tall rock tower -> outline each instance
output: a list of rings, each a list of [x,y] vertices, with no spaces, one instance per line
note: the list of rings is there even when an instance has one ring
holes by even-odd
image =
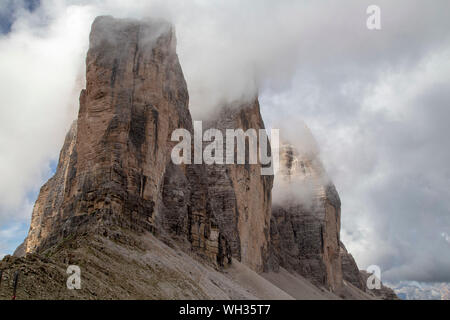
[[[120,238],[123,228],[137,232],[149,231],[162,238],[186,243],[199,254],[222,266],[230,263],[233,257],[257,271],[262,271],[268,251],[271,205],[272,177],[260,176],[260,165],[240,165],[172,164],[171,152],[176,142],[171,141],[171,133],[179,127],[193,133],[193,126],[188,106],[188,91],[176,52],[176,42],[173,27],[165,21],[155,20],[140,21],[107,17],[97,17],[92,26],[89,49],[86,61],[86,89],[81,91],[79,114],[65,140],[56,173],[42,188],[34,208],[30,230],[23,247],[26,253],[43,251],[69,237],[93,232],[107,237]],[[264,129],[264,124],[260,114],[258,99],[225,108],[211,125],[219,129]]]
[[[228,150],[224,138],[223,149],[235,154],[234,164],[227,163],[173,164],[171,157],[173,147],[180,141],[171,141],[175,129],[184,129],[194,137],[194,127],[188,107],[189,101],[187,87],[176,52],[176,41],[173,26],[165,21],[120,19],[104,16],[95,19],[90,35],[90,44],[86,60],[86,89],[81,91],[79,113],[66,136],[55,175],[42,187],[34,207],[28,236],[13,257],[7,257],[0,264],[10,280],[19,265],[24,274],[20,295],[24,297],[90,298],[94,297],[183,298],[273,298],[298,296],[290,281],[275,281],[272,286],[260,273],[284,268],[291,272],[289,279],[316,297],[355,297],[370,298],[365,284],[368,274],[360,273],[355,261],[340,242],[340,199],[334,186],[328,178],[317,153],[298,151],[291,144],[282,146],[280,156],[281,170],[274,183],[273,176],[261,175],[262,164],[250,164],[247,151],[245,164],[237,164],[237,137],[233,149]],[[229,131],[265,130],[257,96],[250,101],[237,101],[218,110],[215,118],[203,123],[203,130],[210,128],[218,129],[225,138]],[[82,266],[87,291],[66,290],[66,267],[74,261]],[[300,273],[319,287],[301,285],[305,279],[296,279]],[[381,297],[393,297],[393,293],[384,289],[376,294]],[[242,262],[228,268],[229,272],[222,272],[233,260]],[[273,290],[261,290],[261,282]],[[5,297],[5,288],[0,288],[0,297]]]

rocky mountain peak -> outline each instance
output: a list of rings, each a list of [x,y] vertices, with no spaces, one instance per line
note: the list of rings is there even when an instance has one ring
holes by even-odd
[[[358,287],[357,267],[346,251],[341,251],[340,234],[340,202],[338,193],[326,174],[317,152],[305,152],[285,143],[280,150],[281,173],[276,177],[261,175],[261,164],[173,164],[170,153],[177,142],[170,139],[174,129],[182,129],[193,134],[194,128],[188,106],[189,98],[186,82],[176,53],[176,40],[173,25],[163,20],[145,20],[117,19],[107,16],[96,18],[92,26],[89,49],[86,60],[86,87],[80,93],[78,118],[72,125],[66,137],[55,174],[41,189],[33,210],[28,236],[16,252],[16,257],[6,257],[1,266],[9,277],[18,265],[26,275],[34,275],[34,282],[25,277],[26,288],[19,292],[26,297],[41,295],[62,298],[110,297],[169,298],[302,298],[302,290],[315,297],[339,298],[347,280]],[[203,131],[214,127],[223,132],[229,129],[264,129],[258,98],[247,101],[239,101],[218,110],[216,118],[204,123]],[[86,286],[89,290],[78,294],[68,293],[57,286],[64,285],[64,265],[75,263],[83,266],[89,277]],[[291,290],[282,285],[285,281],[299,284],[299,289]],[[353,289],[353,297],[368,298],[364,293]],[[130,281],[126,285],[113,280],[125,277]],[[270,292],[256,290],[261,287],[270,288]],[[315,284],[304,288],[304,281]]]
[[[260,177],[259,165],[173,165],[170,156],[175,142],[171,141],[171,132],[180,127],[192,132],[193,126],[188,107],[188,91],[175,50],[175,37],[172,26],[164,21],[139,21],[100,16],[93,22],[86,62],[86,88],[81,92],[79,115],[66,139],[55,176],[42,188],[34,209],[30,231],[25,243],[26,253],[41,252],[70,236],[92,232],[108,237],[121,237],[123,228],[137,232],[149,231],[163,239],[180,241],[219,266],[231,263],[232,256],[255,270],[262,270],[268,249],[272,177]],[[221,130],[239,128],[264,128],[257,98],[254,101],[224,108],[212,125]]]

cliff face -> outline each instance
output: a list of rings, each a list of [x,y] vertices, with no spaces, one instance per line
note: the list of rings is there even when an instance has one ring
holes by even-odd
[[[366,292],[378,299],[387,300],[400,300],[396,293],[395,294],[394,290],[386,286],[382,283],[380,289],[374,289],[370,290],[366,288]],[[360,274],[361,278],[364,283],[367,283],[367,279],[372,275],[367,272],[361,269]]]
[[[34,208],[30,230],[24,245],[26,253],[42,251],[70,236],[91,232],[112,238],[122,237],[120,229],[125,228],[138,232],[149,231],[167,240],[178,240],[219,265],[229,264],[233,256],[255,270],[261,271],[268,250],[272,177],[260,177],[260,165],[176,165],[171,162],[171,151],[176,142],[171,142],[171,133],[179,127],[194,133],[188,106],[187,88],[176,53],[175,37],[171,25],[163,21],[138,22],[130,20],[119,20],[108,17],[99,17],[93,22],[86,62],[86,89],[81,92],[78,120],[73,124],[62,149],[56,174],[42,188]],[[214,123],[218,129],[249,128],[264,128],[257,98],[254,102],[225,109]]]
[[[86,62],[86,88],[81,92],[78,119],[73,123],[64,143],[55,175],[42,187],[34,207],[29,234],[14,255],[25,258],[7,260],[2,266],[10,276],[17,265],[40,279],[42,286],[26,280],[32,292],[54,291],[52,297],[67,297],[67,293],[53,290],[47,276],[64,280],[64,265],[72,263],[83,266],[91,276],[88,284],[90,292],[84,292],[78,297],[90,297],[93,292],[101,297],[173,298],[170,287],[189,293],[186,297],[201,298],[305,297],[303,293],[292,289],[291,280],[316,297],[339,298],[336,294],[344,292],[340,297],[367,298],[364,277],[360,274],[355,262],[340,242],[340,199],[334,186],[329,180],[316,153],[300,153],[288,144],[280,149],[280,172],[275,190],[278,195],[272,206],[273,176],[261,175],[261,164],[250,164],[246,153],[246,164],[174,164],[171,159],[172,148],[179,142],[171,141],[172,132],[180,127],[195,135],[188,104],[188,91],[176,52],[176,42],[173,28],[169,23],[157,20],[139,21],[99,17],[93,22]],[[227,129],[264,129],[258,99],[224,106],[213,119],[203,124],[203,132],[209,128],[220,129],[225,140]],[[273,286],[273,294],[267,296],[258,292],[250,293],[240,286],[233,288],[235,281],[244,281],[243,270],[246,276],[251,275],[250,285]],[[109,276],[126,277],[123,267],[132,270],[132,283],[124,290]],[[225,266],[239,275],[238,280],[214,272]],[[346,281],[361,290],[343,292]],[[285,286],[292,296],[281,290],[279,286]],[[313,282],[317,287],[308,284],[302,276]],[[160,279],[166,279],[163,289],[159,284]],[[254,272],[265,273],[269,281]],[[217,282],[225,287],[217,292]],[[204,272],[210,273],[202,284]],[[323,287],[332,290],[324,295]],[[234,156],[236,162],[237,148],[235,142]],[[111,288],[121,291],[116,296]],[[26,289],[23,296],[31,296]],[[193,253],[196,259],[186,257]],[[140,282],[148,284],[140,288]]]
[[[317,156],[313,154],[299,154],[292,145],[283,145],[280,149],[280,171],[277,177],[276,192],[283,194],[282,198],[275,201],[272,210],[271,233],[271,261],[272,267],[276,268],[280,266],[288,270],[295,271],[308,278],[317,284],[335,290],[341,287],[343,278],[340,251],[340,200],[333,184],[327,179],[326,174]]]

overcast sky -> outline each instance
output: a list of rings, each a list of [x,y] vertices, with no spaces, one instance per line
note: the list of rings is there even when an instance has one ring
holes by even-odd
[[[446,0],[427,2],[418,0],[376,1],[353,0],[339,1],[124,1],[117,0],[95,1],[20,1],[0,0],[0,255],[11,253],[27,234],[32,207],[40,187],[51,175],[66,132],[77,113],[79,92],[84,85],[84,62],[90,25],[96,14],[111,14],[118,17],[163,17],[176,24],[178,51],[191,96],[191,108],[194,118],[202,118],[220,102],[248,97],[258,90],[264,119],[267,126],[293,129],[305,121],[318,142],[324,164],[335,184],[342,200],[342,239],[362,269],[373,264],[381,266],[383,279],[391,281],[408,280],[450,282],[450,150],[448,140],[450,136],[450,2]],[[371,3],[381,7],[381,30],[368,30],[366,9]]]

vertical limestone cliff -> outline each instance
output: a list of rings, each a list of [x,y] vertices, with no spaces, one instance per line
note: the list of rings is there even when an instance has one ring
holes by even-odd
[[[343,279],[359,289],[363,291],[367,290],[366,282],[361,275],[356,262],[353,257],[346,249],[343,243],[341,241],[340,246],[340,252],[342,265]]]
[[[250,164],[247,151],[245,164],[173,164],[170,153],[178,141],[170,141],[173,131],[179,128],[186,129],[194,138],[194,127],[188,107],[189,99],[187,87],[177,55],[175,33],[171,24],[160,20],[139,21],[105,16],[96,18],[92,26],[89,49],[86,60],[86,88],[81,92],[78,118],[72,125],[66,137],[55,174],[41,189],[33,210],[28,236],[12,257],[0,263],[10,277],[19,265],[25,274],[24,282],[30,287],[21,293],[24,297],[89,298],[93,297],[136,298],[244,298],[303,297],[309,291],[314,297],[337,298],[339,290],[347,282],[362,291],[366,291],[364,276],[340,242],[340,198],[335,188],[328,178],[317,153],[301,153],[289,144],[280,149],[280,172],[277,177],[261,175],[261,164]],[[224,159],[227,129],[257,130],[265,128],[256,96],[252,101],[240,102],[225,106],[217,112],[215,118],[203,123],[203,132],[209,128],[220,129],[224,138]],[[86,269],[88,291],[76,293],[65,291],[65,266],[74,262]],[[271,293],[255,290],[270,286]],[[124,278],[130,281],[126,285],[116,280]],[[237,161],[237,143],[235,139],[234,156]],[[221,267],[229,267],[230,274],[224,273]],[[264,272],[271,283],[260,275]],[[0,298],[7,295],[0,289]]]
[[[263,271],[265,262],[268,258],[268,250],[270,238],[271,195],[273,176],[261,175],[261,164],[249,164],[249,156],[247,151],[245,164],[230,164],[206,166],[210,188],[211,204],[219,225],[230,242],[231,254],[256,271]],[[218,114],[217,119],[210,122],[208,126],[222,131],[225,144],[226,129],[242,129],[244,133],[249,129],[255,129],[257,134],[259,129],[265,129],[264,123],[261,116],[259,103],[257,98],[251,102],[230,106],[223,107]],[[236,155],[237,141],[235,138],[235,163],[237,160]],[[246,142],[248,151],[249,141],[247,137]]]
[[[329,180],[317,155],[313,153],[301,154],[291,145],[285,144],[280,147],[280,169],[274,191],[280,194],[279,198],[274,200],[272,211],[271,230],[271,258],[270,263],[272,268],[282,267],[288,270],[297,272],[319,285],[335,290],[341,287],[343,279],[340,252],[340,200],[335,188]]]

